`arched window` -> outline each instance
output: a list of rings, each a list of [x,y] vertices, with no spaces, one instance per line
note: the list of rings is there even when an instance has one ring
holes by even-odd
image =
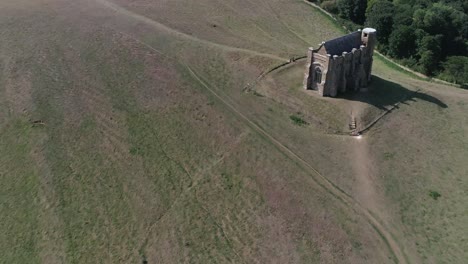
[[[318,66],[316,69],[315,67],[314,76],[315,74],[314,79],[316,83],[321,83],[322,79],[322,72],[320,68]]]

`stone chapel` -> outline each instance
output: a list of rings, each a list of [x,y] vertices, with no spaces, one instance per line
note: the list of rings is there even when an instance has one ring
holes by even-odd
[[[372,28],[365,28],[363,31],[359,30],[344,36],[321,43],[317,49],[309,48],[307,58],[306,69],[304,81],[304,88],[310,90],[315,90],[320,96],[330,96],[335,97],[339,92],[352,91],[357,91],[367,86],[371,78],[374,48],[376,44],[376,30]]]

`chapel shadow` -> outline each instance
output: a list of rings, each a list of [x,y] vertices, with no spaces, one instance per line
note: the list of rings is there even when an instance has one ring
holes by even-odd
[[[377,76],[373,75],[367,92],[356,92],[352,91],[344,93],[338,95],[338,97],[346,100],[363,102],[374,106],[385,111],[388,106],[394,105],[398,103],[408,104],[410,102],[415,102],[418,100],[425,101],[436,105],[442,108],[447,108],[448,106],[443,102],[437,98],[421,92],[410,90],[398,84],[381,78]]]

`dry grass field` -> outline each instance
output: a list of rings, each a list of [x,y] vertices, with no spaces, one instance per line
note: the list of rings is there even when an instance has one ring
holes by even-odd
[[[0,263],[464,263],[468,257],[468,161],[468,91],[413,78],[378,59],[374,63],[374,79],[368,93],[347,94],[335,99],[318,97],[302,88],[303,60],[272,72],[255,84],[255,79],[263,72],[296,56],[302,56],[308,47],[343,33],[329,18],[301,0],[182,1],[178,0],[2,0],[0,4]],[[353,115],[363,127],[396,103],[400,103],[359,138],[348,136],[347,125]],[[291,116],[299,117],[304,123],[293,123]]]

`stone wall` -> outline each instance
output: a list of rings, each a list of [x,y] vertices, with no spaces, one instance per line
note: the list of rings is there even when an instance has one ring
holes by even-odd
[[[339,92],[356,91],[363,87],[367,86],[370,80],[373,60],[373,53],[376,39],[375,30],[368,28],[363,31],[355,32],[349,35],[327,42],[323,42],[317,50],[310,48],[308,50],[305,76],[304,81],[304,88],[315,90],[322,96],[330,96],[335,97]],[[343,52],[338,55],[338,51],[346,48],[352,49],[348,52]],[[350,41],[351,47],[347,47],[347,43],[343,42]],[[327,53],[327,46],[330,51]],[[360,46],[355,43],[361,43]],[[330,53],[335,54],[333,57]],[[353,46],[358,48],[351,48]]]

